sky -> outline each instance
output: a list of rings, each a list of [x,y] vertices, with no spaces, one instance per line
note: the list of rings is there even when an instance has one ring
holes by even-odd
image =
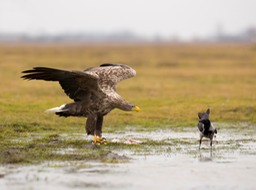
[[[160,36],[167,37],[179,37],[183,39],[216,35],[217,31],[225,33],[234,34],[238,33],[250,27],[256,27],[256,0],[125,0],[31,0],[0,0],[0,33],[22,33],[34,35],[43,34],[49,34],[54,35],[61,34],[86,32],[87,33],[111,33],[116,32],[129,31],[144,37]]]

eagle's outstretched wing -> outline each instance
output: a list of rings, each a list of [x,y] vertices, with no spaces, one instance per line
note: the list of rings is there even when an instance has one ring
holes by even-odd
[[[122,81],[122,80],[130,78],[136,75],[136,71],[130,67],[126,65],[122,64],[116,64],[106,63],[101,65],[99,66],[101,67],[96,67],[85,70],[85,72],[96,73],[99,77],[99,85],[103,91],[110,90],[115,90],[115,88],[118,82]]]
[[[54,81],[58,81],[65,92],[70,98],[75,100],[76,101],[80,101],[86,99],[92,93],[99,95],[99,96],[103,94],[100,88],[99,87],[98,82],[99,78],[96,74],[78,71],[68,71],[50,68],[44,67],[35,67],[32,69],[21,72],[26,74],[21,77],[28,80],[39,80]]]
[[[54,81],[58,81],[65,92],[70,98],[76,101],[80,101],[84,100],[89,97],[92,93],[97,96],[100,97],[104,96],[111,91],[115,90],[115,87],[117,83],[125,79],[132,77],[136,75],[136,71],[127,65],[106,63],[99,66],[100,67],[95,67],[82,71],[69,71],[51,68],[43,67],[35,67],[32,69],[23,71],[24,75],[21,77],[28,80],[39,80]]]

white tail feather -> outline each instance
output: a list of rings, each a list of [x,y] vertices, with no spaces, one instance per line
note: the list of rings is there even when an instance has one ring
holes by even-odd
[[[65,111],[67,111],[67,109],[62,109],[67,105],[64,104],[58,107],[56,107],[46,110],[47,113],[55,113]]]

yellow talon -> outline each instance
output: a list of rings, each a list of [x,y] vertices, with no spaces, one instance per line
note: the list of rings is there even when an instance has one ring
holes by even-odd
[[[98,144],[96,143],[103,144],[107,144],[106,139],[98,136],[96,135],[94,135],[93,140],[94,144]]]

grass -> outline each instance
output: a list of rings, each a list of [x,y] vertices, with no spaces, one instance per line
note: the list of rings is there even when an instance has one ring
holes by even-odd
[[[0,163],[33,163],[51,159],[55,160],[98,159],[107,154],[111,147],[118,149],[116,145],[109,145],[109,149],[95,149],[89,148],[85,150],[85,144],[90,143],[83,140],[61,140],[58,135],[63,134],[84,133],[85,118],[62,118],[44,113],[45,110],[71,101],[63,92],[58,83],[54,83],[42,81],[25,81],[20,79],[21,71],[37,66],[44,66],[75,70],[80,70],[107,62],[121,63],[130,65],[138,72],[136,77],[122,82],[117,87],[118,92],[125,98],[141,107],[141,113],[132,113],[115,110],[110,113],[105,119],[103,131],[108,132],[121,132],[131,125],[133,130],[146,131],[168,128],[176,129],[196,126],[197,120],[197,112],[211,108],[211,118],[214,122],[227,123],[226,127],[237,127],[231,123],[256,123],[256,51],[255,44],[214,44],[210,45],[192,44],[181,45],[155,44],[120,45],[116,44],[80,45],[69,44],[63,45],[54,44],[48,45],[26,44],[0,44],[0,87],[1,91],[0,102],[0,152]],[[52,153],[56,150],[68,147],[76,148],[78,153],[61,155]]]

